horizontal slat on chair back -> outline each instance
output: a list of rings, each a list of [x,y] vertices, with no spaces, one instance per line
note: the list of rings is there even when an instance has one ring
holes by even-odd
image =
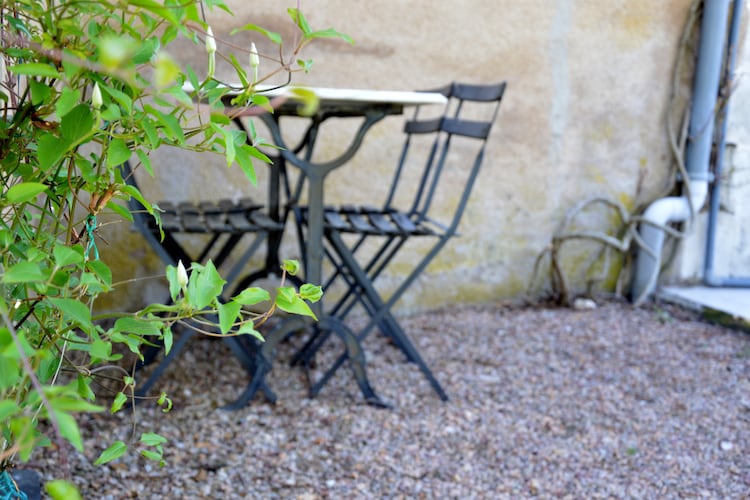
[[[408,134],[424,134],[438,132],[441,128],[442,117],[429,120],[414,120],[406,122],[404,129],[404,132]]]
[[[443,118],[441,129],[450,134],[482,139],[486,139],[488,137],[492,124],[489,122],[474,121],[449,118]]]
[[[449,118],[438,118],[438,119],[422,121],[410,121],[405,124],[404,132],[411,134],[424,134],[444,131],[454,135],[458,135],[480,139],[486,139],[489,133],[492,124],[488,122],[475,121]]]
[[[459,99],[473,101],[486,102],[499,100],[502,97],[507,83],[503,82],[499,84],[487,85],[477,85],[454,83],[451,96]]]

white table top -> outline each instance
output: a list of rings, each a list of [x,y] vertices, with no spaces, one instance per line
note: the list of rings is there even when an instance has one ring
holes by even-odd
[[[271,88],[267,86],[260,85],[256,87],[258,93],[271,97],[277,97],[286,96],[293,97],[295,88],[313,92],[322,102],[331,103],[361,103],[384,104],[394,104],[407,106],[437,104],[445,104],[448,100],[441,93],[429,92],[359,89],[291,86],[287,86],[279,88]],[[230,91],[229,95],[242,93],[238,86],[231,85],[234,90]],[[189,83],[182,87],[188,94],[194,90]]]

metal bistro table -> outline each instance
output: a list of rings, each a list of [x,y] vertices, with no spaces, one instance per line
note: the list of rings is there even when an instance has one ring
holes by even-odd
[[[313,115],[305,117],[310,121],[300,144],[293,149],[288,146],[282,134],[280,117],[300,116],[301,104],[291,99],[287,100],[271,113],[264,113],[258,117],[269,127],[274,143],[281,148],[279,153],[282,160],[300,169],[305,178],[307,189],[308,217],[307,231],[304,243],[304,281],[314,284],[321,284],[324,246],[324,186],[327,175],[350,160],[362,145],[365,136],[372,126],[387,116],[402,114],[405,107],[434,104],[445,105],[448,101],[441,93],[424,92],[342,89],[332,88],[305,88],[316,94],[319,100],[317,111]],[[269,390],[265,382],[265,376],[271,371],[277,345],[288,336],[309,326],[310,320],[300,317],[292,317],[283,321],[265,334],[266,341],[260,345],[256,353],[255,373],[238,399],[226,408],[231,409],[241,408],[248,404],[260,388],[269,396]],[[360,343],[355,334],[338,319],[325,314],[322,302],[318,302],[311,307],[318,318],[315,328],[336,334],[343,342],[352,371],[362,393],[368,403],[378,406],[388,406],[379,399],[370,385],[366,375],[364,357]],[[347,148],[334,159],[318,162],[312,159],[313,151],[321,124],[332,118],[352,118],[361,120],[356,131]],[[268,92],[269,97],[284,95],[285,89]]]

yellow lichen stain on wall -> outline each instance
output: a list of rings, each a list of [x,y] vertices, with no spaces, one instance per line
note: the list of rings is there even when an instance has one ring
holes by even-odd
[[[594,127],[591,133],[591,139],[596,142],[606,142],[610,140],[614,137],[615,133],[615,127],[610,123],[608,122]]]
[[[653,12],[654,2],[651,0],[631,0],[619,9],[613,17],[614,26],[618,28],[615,33],[615,41],[623,48],[634,48],[641,44],[652,35],[654,16]]]
[[[591,164],[587,164],[583,166],[585,171],[587,181],[596,182],[594,183],[605,185],[607,184],[607,177],[603,173],[601,169],[598,165]]]
[[[632,196],[625,192],[620,192],[617,197],[617,199],[622,206],[629,212],[633,210],[635,201]]]

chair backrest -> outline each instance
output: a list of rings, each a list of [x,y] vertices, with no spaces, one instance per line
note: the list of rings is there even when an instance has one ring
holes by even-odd
[[[451,186],[451,191],[460,196],[450,226],[454,231],[464,210],[483,160],[485,146],[498,111],[507,84],[503,82],[498,84],[482,85],[455,83],[432,91],[441,93],[449,99],[441,117],[424,119],[419,116],[424,111],[417,108],[412,119],[406,122],[404,129],[406,138],[392,182],[386,203],[386,209],[392,208],[397,191],[404,190],[403,179],[406,169],[412,167],[415,154],[427,154],[424,162],[419,161],[420,174],[417,187],[413,187],[411,215],[420,221],[427,219],[439,185],[447,169],[458,168],[464,169],[470,164],[469,171],[463,177],[465,183],[461,186]],[[452,152],[453,144],[458,139],[476,143],[466,155]],[[415,151],[413,142],[419,138],[431,140],[431,144]]]

